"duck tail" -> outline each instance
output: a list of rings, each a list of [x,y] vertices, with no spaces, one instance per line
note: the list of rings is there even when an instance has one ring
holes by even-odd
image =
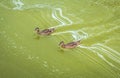
[[[77,43],[80,44],[81,40],[78,40]]]
[[[55,31],[55,28],[51,28],[52,32]]]

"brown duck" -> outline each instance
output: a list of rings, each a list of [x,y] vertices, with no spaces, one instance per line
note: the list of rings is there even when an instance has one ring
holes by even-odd
[[[55,29],[54,28],[41,30],[40,31],[39,27],[36,27],[35,30],[37,34],[42,35],[47,35],[45,36],[51,35],[54,31]]]
[[[79,44],[80,46],[80,39],[79,41],[69,42],[71,43],[64,44],[64,42],[62,40],[59,44],[59,46],[63,48],[74,48],[78,46]]]

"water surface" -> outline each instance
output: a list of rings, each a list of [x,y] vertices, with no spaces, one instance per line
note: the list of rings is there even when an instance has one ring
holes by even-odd
[[[120,0],[64,0],[60,1],[56,0],[28,0],[2,0],[0,3],[0,78],[120,78],[120,47],[119,49],[120,43]],[[38,37],[34,32],[34,27],[40,27],[40,29],[49,28],[55,28],[56,30],[51,36],[43,37]],[[65,41],[65,43],[71,42],[71,41],[81,40],[81,45],[74,49],[60,49],[58,45],[60,41]]]

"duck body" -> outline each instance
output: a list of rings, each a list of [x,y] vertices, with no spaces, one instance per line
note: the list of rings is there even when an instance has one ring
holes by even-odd
[[[63,41],[60,42],[59,46],[63,48],[70,48],[68,49],[73,48],[74,48],[78,46],[80,43],[80,39],[79,41],[71,42],[66,44],[65,45]]]
[[[37,34],[42,35],[46,35],[47,36],[52,34],[53,33],[55,29],[54,28],[41,30],[37,27],[36,29],[35,27],[35,32],[36,30]]]

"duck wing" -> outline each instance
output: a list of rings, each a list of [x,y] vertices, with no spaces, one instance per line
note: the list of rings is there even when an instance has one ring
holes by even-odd
[[[40,32],[44,33],[48,33],[49,31],[49,29],[45,29]]]
[[[71,42],[69,43],[65,44],[71,46],[77,45],[75,42]]]

